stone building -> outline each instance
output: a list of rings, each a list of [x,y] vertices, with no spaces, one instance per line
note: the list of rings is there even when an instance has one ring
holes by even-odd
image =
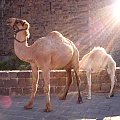
[[[13,34],[13,30],[8,27],[5,22],[9,17],[15,17],[25,19],[29,22],[31,27],[30,30],[31,36],[29,40],[29,44],[31,44],[38,38],[46,35],[50,32],[54,30],[56,30],[60,32],[66,37],[73,41],[76,45],[80,52],[80,58],[95,46],[101,46],[105,48],[114,58],[116,61],[118,66],[120,65],[119,58],[120,60],[119,53],[119,43],[120,45],[119,38],[119,25],[113,17],[112,12],[113,0],[1,0],[0,3],[0,57],[0,61],[6,60],[7,59],[14,54],[13,42],[14,42]]]

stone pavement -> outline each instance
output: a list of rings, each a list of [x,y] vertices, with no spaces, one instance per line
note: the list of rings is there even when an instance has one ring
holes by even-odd
[[[115,96],[110,99],[106,99],[106,94],[102,93],[98,93],[93,95],[92,98],[92,100],[87,100],[85,96],[83,96],[83,102],[82,104],[78,104],[76,103],[77,99],[77,97],[76,93],[69,93],[66,100],[64,101],[59,100],[57,96],[53,95],[51,95],[51,100],[53,108],[53,111],[48,113],[46,113],[44,112],[45,102],[45,97],[43,96],[37,96],[34,104],[34,108],[30,110],[24,110],[23,107],[24,105],[27,101],[29,97],[28,96],[22,97],[24,96],[14,97],[12,98],[8,96],[0,96],[0,120],[89,120],[93,119],[98,120],[120,120],[120,93],[115,94]]]

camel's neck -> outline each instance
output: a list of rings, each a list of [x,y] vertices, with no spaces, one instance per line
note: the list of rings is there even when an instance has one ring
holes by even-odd
[[[27,41],[27,37],[25,32],[27,31],[21,31],[17,33],[16,36],[15,36],[18,41],[14,40],[14,47],[15,53],[19,59],[23,60],[24,61],[28,62],[29,58],[31,57],[30,46],[28,46]],[[21,42],[18,42],[19,41]]]

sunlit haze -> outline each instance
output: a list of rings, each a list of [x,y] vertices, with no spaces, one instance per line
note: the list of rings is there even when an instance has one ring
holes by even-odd
[[[120,21],[120,0],[116,0],[114,4],[113,5],[113,16],[117,19],[115,20]]]

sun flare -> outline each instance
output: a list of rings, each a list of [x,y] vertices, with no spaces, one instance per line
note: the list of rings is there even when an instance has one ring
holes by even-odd
[[[113,6],[113,16],[117,19],[115,20],[120,21],[120,0],[116,0],[116,1]]]

